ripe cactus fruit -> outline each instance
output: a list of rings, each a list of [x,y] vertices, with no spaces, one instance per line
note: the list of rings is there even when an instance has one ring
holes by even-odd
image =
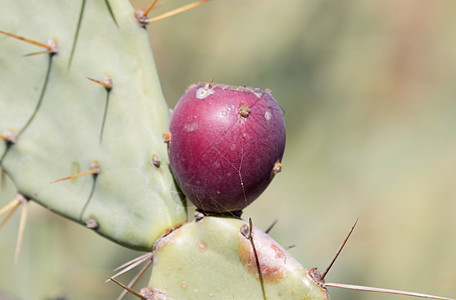
[[[249,231],[249,225],[244,221],[232,218],[214,217],[203,217],[205,218],[184,225],[157,241],[154,250],[152,275],[149,284],[149,289],[157,294],[161,293],[169,299],[290,299],[328,300],[329,296],[326,290],[318,285],[310,276],[307,271],[276,242],[266,234],[253,227],[252,234],[262,275],[263,287],[260,280],[256,261],[251,242],[246,236]]]
[[[19,0],[2,5],[0,12],[0,30],[22,36],[45,44],[50,39],[54,53],[45,47],[45,54],[22,57],[26,54],[41,51],[39,47],[0,34],[0,79],[0,135],[11,128],[16,134],[15,144],[0,139],[0,163],[2,182],[12,182],[19,193],[53,211],[93,229],[100,234],[120,244],[137,249],[150,250],[156,239],[166,230],[186,220],[186,209],[177,193],[173,178],[169,170],[166,146],[162,143],[161,134],[168,129],[169,111],[163,97],[155,67],[147,32],[138,23],[128,0],[90,1],[60,1],[48,3]],[[0,207],[12,200],[15,194],[9,186],[8,192],[1,192]],[[51,184],[49,182],[78,173],[93,171],[89,175]],[[87,78],[99,80],[100,85]]]
[[[202,211],[213,213],[222,213],[240,211],[257,198],[267,187],[276,173],[280,171],[285,144],[285,125],[282,113],[278,105],[270,93],[256,88],[238,87],[208,83],[189,87],[176,106],[171,118],[170,125],[169,157],[173,173],[184,194]]]

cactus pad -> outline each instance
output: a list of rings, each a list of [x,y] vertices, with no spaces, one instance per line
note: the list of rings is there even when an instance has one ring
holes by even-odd
[[[166,230],[186,220],[186,209],[182,202],[169,169],[166,147],[162,140],[162,133],[168,131],[169,111],[162,94],[147,34],[134,17],[134,11],[127,0],[87,1],[57,1],[44,5],[42,1],[34,2],[23,0],[0,5],[0,30],[22,36],[52,46],[51,50],[31,45],[4,35],[0,35],[0,134],[13,132],[16,137],[15,143],[0,140],[0,160],[2,183],[0,207],[10,200],[12,181],[18,193],[61,215],[93,228],[102,235],[123,245],[137,249],[150,250],[156,239]],[[49,182],[91,169],[92,174],[54,183]],[[22,55],[42,51],[50,52],[25,57]],[[89,81],[87,77],[99,80],[99,84]]]
[[[161,239],[156,244],[154,252],[152,276],[149,285],[149,289],[156,294],[160,293],[170,299],[263,299],[262,287],[252,246],[250,241],[245,235],[244,228],[249,228],[246,222],[238,219],[218,217],[206,217],[201,220],[185,224]],[[327,292],[312,280],[307,271],[278,244],[266,234],[255,228],[252,234],[262,274],[262,280],[264,284],[264,292],[267,299],[299,299],[320,300],[329,299]]]

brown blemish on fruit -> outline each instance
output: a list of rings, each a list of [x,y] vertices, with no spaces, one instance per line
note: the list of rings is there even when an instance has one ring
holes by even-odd
[[[254,240],[261,272],[264,282],[270,284],[276,284],[283,280],[288,274],[298,268],[302,268],[299,263],[294,260],[282,247],[266,234],[258,230],[254,230],[253,235]],[[241,228],[239,235],[239,257],[241,262],[250,275],[258,279],[259,278],[257,266],[253,250],[245,228]]]
[[[187,290],[188,288],[188,284],[184,282],[181,283],[181,287],[183,290]]]
[[[244,119],[248,117],[250,113],[250,107],[245,103],[240,103],[238,110],[238,113],[242,119],[243,117]]]
[[[272,248],[275,253],[276,253],[276,257],[283,257],[284,259],[284,263],[286,263],[286,256],[284,252],[276,245],[275,244],[271,244],[271,250]]]
[[[202,252],[205,252],[206,251],[208,246],[206,242],[203,241],[199,241],[197,245],[198,250]]]
[[[162,289],[158,289],[147,287],[145,287],[140,290],[140,294],[148,300],[159,299],[169,299],[168,293],[166,290]]]

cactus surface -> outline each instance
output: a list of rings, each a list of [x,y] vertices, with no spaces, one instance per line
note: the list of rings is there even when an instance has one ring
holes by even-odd
[[[232,218],[214,217],[206,217],[199,221],[190,222],[175,230],[158,241],[154,251],[153,270],[149,285],[156,295],[160,293],[170,299],[263,299],[263,294],[255,257],[251,243],[247,237],[249,225],[244,221]],[[266,234],[255,228],[252,233],[264,284],[264,292],[267,299],[294,299],[325,300],[329,299],[328,292],[313,281],[306,270],[278,244]]]
[[[166,230],[186,220],[186,211],[169,170],[166,148],[161,137],[168,127],[169,111],[162,94],[147,34],[134,17],[134,11],[128,0],[86,1],[48,1],[49,5],[24,0],[0,2],[0,30],[22,36],[45,44],[49,41],[55,48],[50,52],[25,57],[22,55],[46,50],[4,35],[0,35],[0,134],[14,132],[16,142],[0,141],[0,160],[2,189],[0,207],[14,198],[14,189],[22,195],[63,216],[95,229],[100,234],[118,243],[135,249],[150,250],[156,239]],[[92,170],[100,172],[51,184],[52,180]],[[107,83],[106,87],[90,81],[88,77]]]

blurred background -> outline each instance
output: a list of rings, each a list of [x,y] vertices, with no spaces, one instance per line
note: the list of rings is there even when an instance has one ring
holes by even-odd
[[[357,217],[359,222],[348,244],[326,278],[327,282],[349,283],[398,289],[456,297],[456,1],[397,0],[367,1],[293,0],[283,1],[261,0],[215,0],[189,12],[149,25],[148,29],[164,93],[172,108],[187,86],[194,82],[205,81],[269,88],[284,110],[288,130],[283,172],[277,176],[266,192],[243,213],[245,218],[252,217],[254,225],[265,230],[275,219],[280,220],[270,234],[284,246],[296,245],[290,251],[306,268],[317,267],[324,270]],[[114,274],[112,269],[141,253],[123,248],[32,203],[20,259],[16,267],[13,262],[19,215],[15,216],[0,232],[0,298],[23,299],[112,299],[122,290],[112,283],[104,283],[106,276]],[[336,300],[401,299],[401,296],[383,295],[330,288],[330,296]],[[190,2],[179,0],[163,0],[149,15],[156,15]],[[136,0],[131,2],[135,8],[146,8],[148,1]],[[123,283],[133,277],[133,273],[120,278]],[[136,289],[146,285],[148,274]]]

